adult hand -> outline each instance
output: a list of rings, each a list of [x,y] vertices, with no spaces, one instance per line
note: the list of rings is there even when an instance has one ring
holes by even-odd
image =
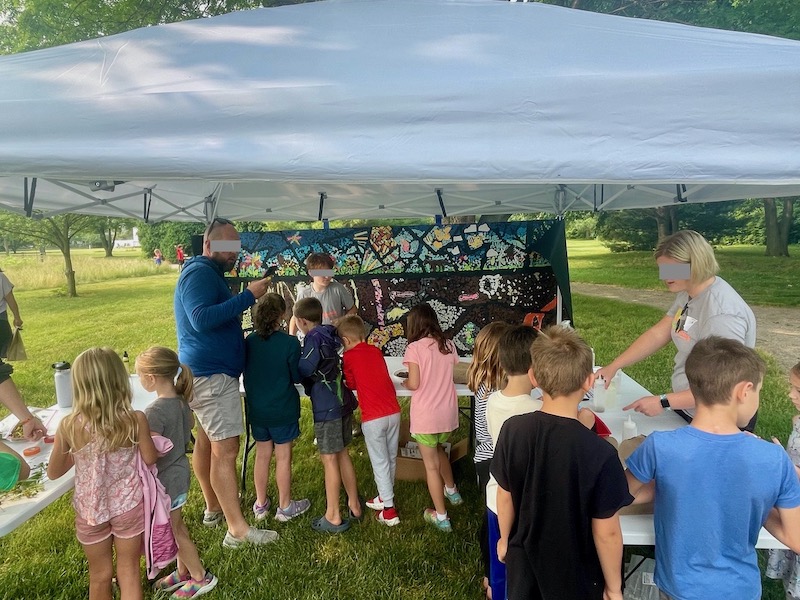
[[[35,441],[40,439],[47,433],[46,429],[38,417],[33,416],[32,418],[23,425],[23,434],[26,439],[30,441]]]
[[[14,327],[18,328],[18,329],[22,328],[23,323],[22,319],[18,316],[15,316],[13,322]]]
[[[253,295],[257,299],[258,299],[265,295],[270,284],[271,280],[270,278],[265,278],[263,279],[256,280],[248,284],[247,288]]]
[[[507,539],[503,538],[500,538],[497,543],[497,553],[498,559],[501,563],[505,563],[505,559],[507,551]]]
[[[664,410],[661,404],[659,396],[645,396],[622,408],[625,411],[630,410],[634,410],[647,416],[655,416],[661,414]]]
[[[615,375],[617,373],[618,369],[610,365],[609,365],[599,369],[599,370],[595,372],[595,379],[603,377],[605,389],[606,387],[607,389],[612,379]]]

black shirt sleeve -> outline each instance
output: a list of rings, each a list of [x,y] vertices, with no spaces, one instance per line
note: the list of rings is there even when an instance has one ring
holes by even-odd
[[[633,497],[629,493],[626,476],[616,452],[607,457],[599,473],[595,485],[590,514],[592,518],[606,519],[612,516],[621,508],[628,505],[633,501]]]

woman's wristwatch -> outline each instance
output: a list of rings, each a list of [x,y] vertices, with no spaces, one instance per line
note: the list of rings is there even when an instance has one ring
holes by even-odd
[[[660,401],[662,408],[666,409],[670,409],[671,407],[668,399],[667,394],[661,394],[660,397]]]

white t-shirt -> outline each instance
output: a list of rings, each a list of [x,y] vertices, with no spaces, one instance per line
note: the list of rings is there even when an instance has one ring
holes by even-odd
[[[501,429],[506,420],[513,416],[529,413],[541,409],[543,404],[541,400],[535,398],[531,395],[507,396],[501,391],[496,391],[487,399],[486,418],[489,431],[494,445],[496,446]],[[497,481],[491,475],[486,488],[486,505],[493,513],[497,514],[497,505],[496,501],[497,489]]]
[[[3,312],[7,311],[7,303],[5,297],[13,290],[14,286],[3,272],[0,271],[0,312]]]

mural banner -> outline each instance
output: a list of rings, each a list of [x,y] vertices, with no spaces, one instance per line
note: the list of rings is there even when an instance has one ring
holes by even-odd
[[[572,317],[563,220],[542,220],[448,225],[412,225],[248,233],[241,233],[242,249],[238,264],[230,274],[231,288],[238,292],[251,280],[261,277],[269,267],[277,267],[272,291],[283,294],[289,306],[288,316],[300,285],[311,285],[303,261],[312,252],[328,253],[335,260],[336,279],[351,291],[368,330],[368,339],[387,355],[402,355],[405,349],[404,324],[407,311],[418,303],[427,302],[435,309],[445,333],[452,338],[461,354],[471,353],[475,335],[484,325],[496,320],[517,323],[526,322],[538,327],[557,322],[557,287],[561,287],[564,320]],[[244,328],[251,328],[249,316],[245,315]]]

